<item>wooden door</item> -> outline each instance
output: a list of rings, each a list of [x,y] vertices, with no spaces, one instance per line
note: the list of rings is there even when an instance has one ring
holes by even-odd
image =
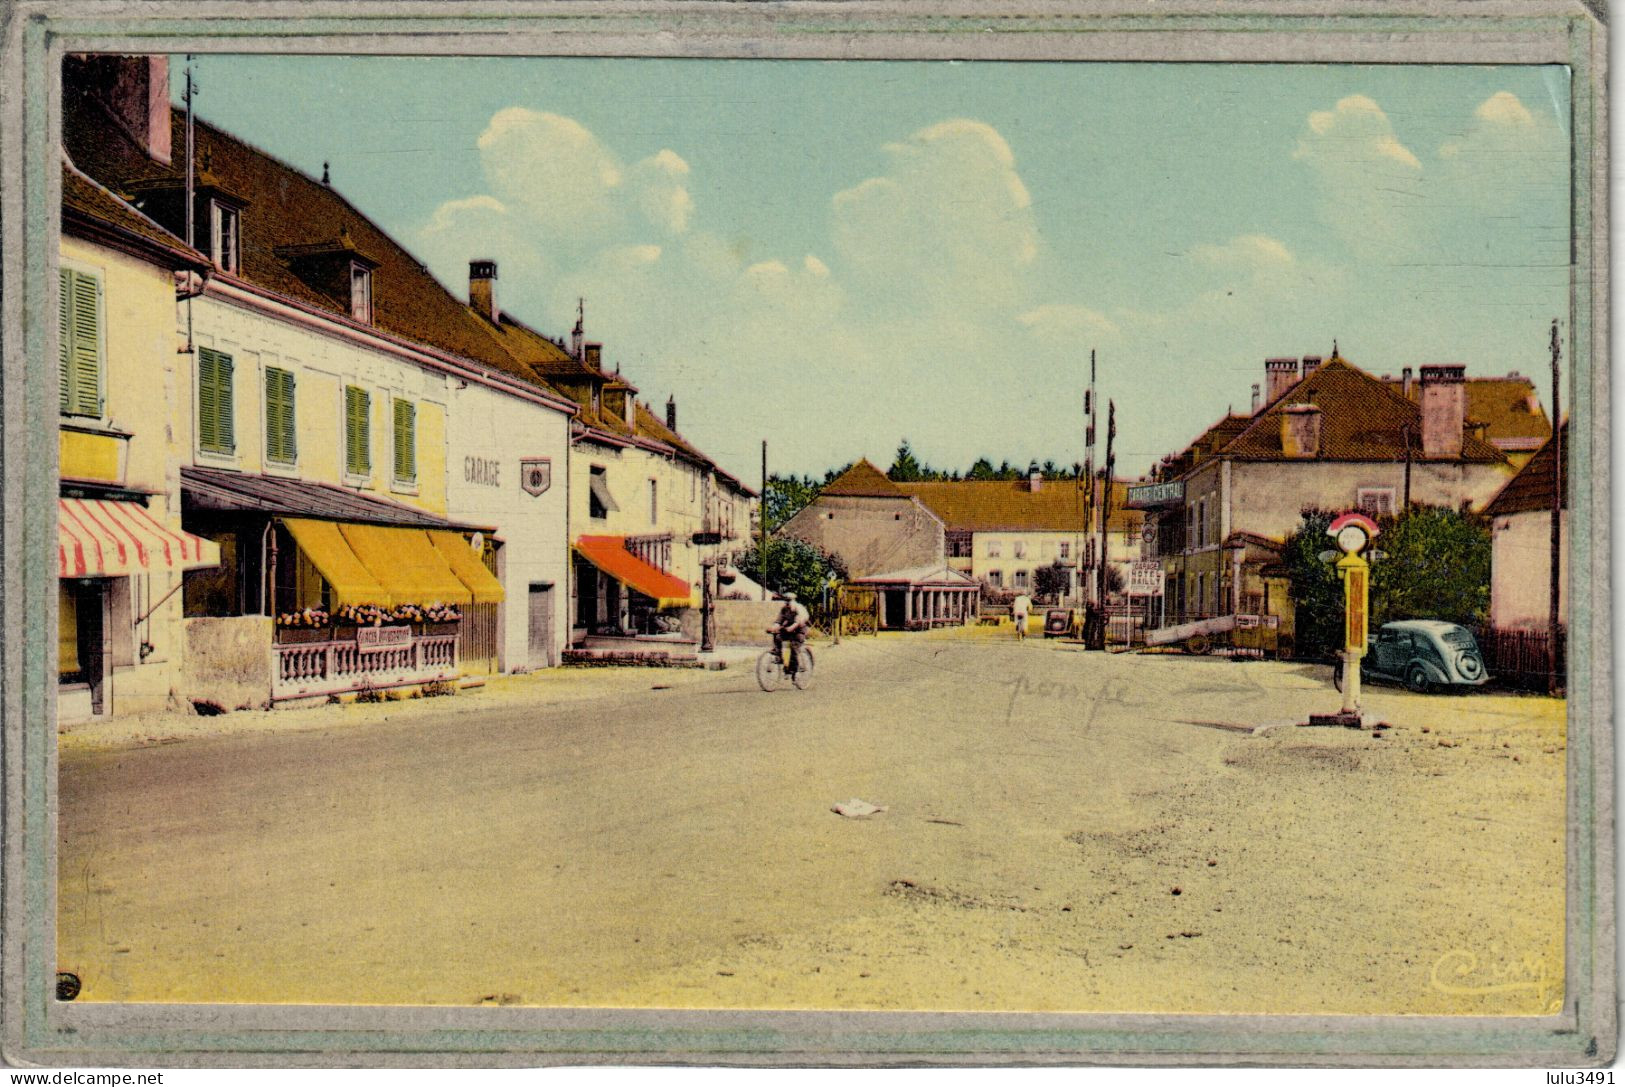
[[[557,662],[554,634],[554,586],[550,583],[530,583],[528,598],[528,655],[527,666],[532,669],[555,666]]]

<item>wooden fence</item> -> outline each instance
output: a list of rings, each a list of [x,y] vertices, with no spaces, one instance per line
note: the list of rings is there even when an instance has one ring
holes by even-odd
[[[1504,685],[1542,691],[1551,689],[1551,680],[1555,672],[1557,690],[1566,687],[1566,631],[1559,629],[1555,662],[1552,657],[1549,633],[1543,631],[1479,629],[1475,634],[1488,671],[1494,679]]]

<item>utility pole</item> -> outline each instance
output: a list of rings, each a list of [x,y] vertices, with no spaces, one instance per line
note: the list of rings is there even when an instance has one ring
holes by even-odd
[[[1561,350],[1558,320],[1554,318],[1551,331],[1552,423],[1553,482],[1550,533],[1548,692],[1554,696],[1562,685],[1558,670],[1560,626],[1561,539],[1561,523],[1564,489],[1563,468],[1562,421],[1560,406],[1560,364]]]
[[[1095,387],[1096,383],[1096,363],[1095,350],[1090,351],[1090,370],[1089,383],[1085,399],[1086,430],[1084,471],[1081,483],[1085,488],[1083,534],[1084,538],[1092,540],[1093,533],[1094,495],[1094,453],[1096,441]],[[1086,566],[1082,543],[1080,539],[1078,560],[1079,568],[1079,589],[1082,605],[1087,606],[1090,592],[1086,585]]]
[[[1412,425],[1408,422],[1401,426],[1401,432],[1404,449],[1404,473],[1402,514],[1408,513],[1411,505],[1411,490],[1413,457],[1412,436]]]
[[[1114,473],[1115,402],[1108,402],[1108,421],[1102,495],[1099,505],[1100,539],[1098,578],[1098,600],[1101,611],[1102,649],[1104,649],[1105,612],[1107,595],[1107,573],[1108,525],[1111,501],[1112,478]]]
[[[767,524],[768,494],[767,442],[764,438],[762,442],[761,465],[761,497],[759,501],[759,573],[761,578],[762,600],[768,600],[767,570],[768,554],[768,529]]]

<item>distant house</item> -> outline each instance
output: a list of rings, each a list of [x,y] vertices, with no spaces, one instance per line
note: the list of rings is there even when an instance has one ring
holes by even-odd
[[[968,574],[950,567],[945,550],[944,521],[918,497],[910,494],[867,460],[861,460],[823,488],[817,497],[778,529],[780,535],[805,541],[839,558],[847,568],[849,584],[872,588],[879,594],[880,625],[884,629],[917,629],[965,622],[976,614],[978,584]]]
[[[944,525],[949,566],[995,588],[1033,593],[1039,568],[1059,565],[1068,573],[1068,593],[1076,592],[1080,573],[1095,569],[1098,536],[1087,531],[1086,492],[1077,480],[1044,480],[1035,467],[1021,480],[924,482],[896,484],[903,493],[919,499]],[[1128,564],[1140,557],[1143,513],[1125,507],[1127,485],[1115,482],[1107,535],[1107,561],[1126,577]],[[1097,497],[1102,484],[1096,480]]]
[[[1492,530],[1490,625],[1496,632],[1524,630],[1546,632],[1550,618],[1551,521],[1554,491],[1562,479],[1559,555],[1564,554],[1568,541],[1569,478],[1568,473],[1568,423],[1563,423],[1556,443],[1549,439],[1486,507]],[[1567,627],[1569,569],[1560,561],[1558,611],[1560,624]]]
[[[1532,380],[1515,371],[1502,376],[1466,377],[1466,428],[1507,454],[1514,467],[1521,467],[1551,436],[1551,427]],[[1398,379],[1386,375],[1381,379],[1414,402],[1419,402],[1422,384],[1413,379],[1412,368],[1406,367]]]
[[[1358,369],[1334,352],[1331,358],[1270,358],[1265,363],[1268,391],[1250,415],[1226,414],[1180,453],[1163,460],[1153,484],[1131,489],[1131,502],[1155,516],[1156,551],[1165,573],[1164,622],[1173,623],[1205,616],[1236,613],[1282,615],[1282,635],[1291,634],[1291,606],[1279,549],[1309,508],[1391,513],[1405,504],[1482,508],[1515,471],[1507,453],[1486,439],[1468,420],[1468,385],[1461,365],[1423,366],[1415,395]]]

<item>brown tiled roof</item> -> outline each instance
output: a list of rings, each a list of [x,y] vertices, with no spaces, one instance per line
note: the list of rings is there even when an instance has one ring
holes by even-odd
[[[245,511],[328,520],[412,527],[471,529],[492,532],[492,526],[456,522],[400,503],[339,486],[306,479],[290,479],[191,466],[180,468],[183,506],[187,511],[239,512]]]
[[[1018,531],[1078,531],[1082,525],[1082,492],[1073,480],[1043,481],[1038,492],[1031,491],[1027,479],[1012,481],[979,481],[935,482],[896,484],[903,493],[916,496],[943,521],[947,530],[961,532]]]
[[[1250,420],[1246,429],[1219,450],[1222,456],[1251,460],[1285,460],[1281,442],[1281,415],[1289,408],[1312,403],[1321,410],[1320,450],[1316,459],[1326,461],[1391,461],[1405,459],[1405,428],[1410,428],[1413,458],[1420,460],[1420,409],[1397,390],[1335,355]],[[1485,440],[1465,434],[1460,461],[1471,463],[1505,463],[1505,454]]]
[[[1559,431],[1560,442],[1554,443],[1561,447],[1560,453],[1555,451],[1553,442],[1550,438],[1505,486],[1486,507],[1485,514],[1490,517],[1551,509],[1555,466],[1563,478],[1562,508],[1568,508],[1569,479],[1568,466],[1569,424],[1565,421]]]
[[[821,495],[852,497],[906,497],[905,492],[867,459],[861,459],[820,490]]]
[[[62,166],[62,208],[65,224],[71,231],[74,226],[82,228],[94,225],[113,230],[142,245],[155,256],[165,256],[175,266],[207,266],[208,259],[74,167],[65,159]]]
[[[1506,448],[1530,448],[1550,437],[1551,427],[1532,380],[1518,373],[1495,377],[1467,377],[1467,419],[1485,424],[1485,437],[1493,444]],[[1420,382],[1412,381],[1410,399],[1420,401]],[[1392,388],[1403,389],[1402,379],[1384,377],[1383,381]]]
[[[240,217],[240,264],[238,280],[346,319],[349,307],[294,273],[292,252],[348,234],[354,249],[378,263],[372,274],[373,325],[383,331],[486,366],[534,384],[537,374],[506,349],[500,331],[440,284],[420,262],[331,187],[199,119],[194,126],[197,159],[213,182],[247,201]],[[184,175],[184,152],[168,168],[155,162],[117,125],[111,122],[96,101],[69,88],[64,93],[63,141],[70,158],[85,173],[115,192],[180,181]],[[172,147],[185,148],[185,112],[172,109]]]

